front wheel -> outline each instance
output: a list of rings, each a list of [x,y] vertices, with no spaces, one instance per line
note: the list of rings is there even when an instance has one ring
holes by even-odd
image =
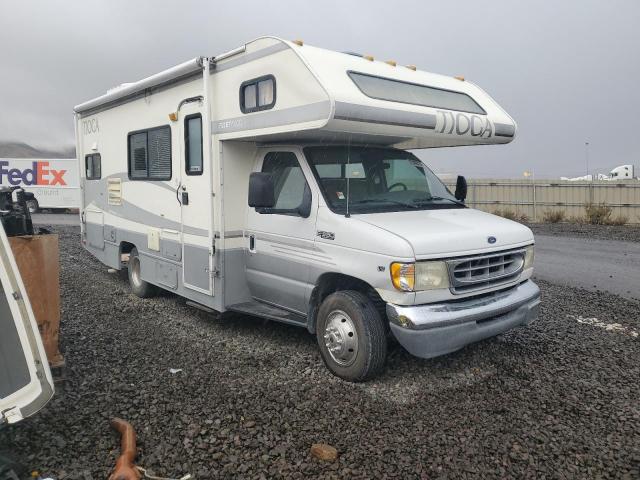
[[[144,281],[141,276],[141,263],[137,249],[135,247],[131,250],[128,265],[128,278],[132,292],[137,296],[141,298],[148,298],[156,296],[159,290],[156,286]]]
[[[359,291],[339,291],[328,296],[320,306],[316,328],[317,339],[323,360],[331,372],[347,381],[361,382],[372,378],[381,372],[384,367],[387,351],[387,339],[383,321],[370,299]]]

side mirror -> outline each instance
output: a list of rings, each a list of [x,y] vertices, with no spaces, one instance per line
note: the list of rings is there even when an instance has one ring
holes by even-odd
[[[274,184],[270,173],[256,172],[250,174],[249,182],[248,203],[249,207],[262,208],[272,208],[275,204]]]
[[[464,176],[458,176],[456,181],[455,198],[463,203],[465,201],[467,194],[467,182]]]
[[[311,192],[308,184],[305,184],[303,195],[303,199],[301,204],[298,208],[298,213],[302,218],[307,218],[311,215],[312,197]]]

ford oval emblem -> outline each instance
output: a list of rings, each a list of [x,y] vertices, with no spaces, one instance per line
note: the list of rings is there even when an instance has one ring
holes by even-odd
[[[491,244],[495,244],[497,240],[494,236],[489,236],[487,239],[488,243]]]

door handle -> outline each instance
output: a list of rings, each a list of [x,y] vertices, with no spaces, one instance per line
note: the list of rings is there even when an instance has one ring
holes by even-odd
[[[256,251],[256,246],[255,235],[251,234],[249,237],[249,250],[251,253],[255,253]]]
[[[181,193],[182,205],[186,205],[185,206],[189,204],[189,197],[188,192],[184,191],[182,192]]]

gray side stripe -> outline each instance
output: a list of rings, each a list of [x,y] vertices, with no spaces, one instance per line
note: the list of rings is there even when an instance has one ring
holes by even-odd
[[[99,180],[99,188],[103,188],[103,191],[107,191],[108,184],[108,180],[118,178],[124,183],[129,181],[136,182],[141,180],[130,180],[127,172],[119,172],[121,173],[112,174]],[[176,194],[176,188],[169,184],[164,181],[153,181],[145,180],[149,185],[153,185],[170,191]],[[96,181],[93,180],[85,180],[92,183]]]
[[[407,127],[429,129],[435,129],[436,123],[436,116],[432,114],[409,112],[393,109],[388,109],[341,102],[336,102],[334,119],[343,120],[373,123]]]
[[[273,110],[262,113],[258,113],[248,114],[243,116],[215,121],[212,121],[212,133],[217,134],[251,130],[288,125],[318,120],[325,120],[329,118],[331,107],[329,100],[310,104],[278,110]]]
[[[246,54],[224,61],[220,64],[215,64],[215,68],[211,70],[211,74],[213,74],[230,69],[243,64],[271,55],[289,48],[287,44],[279,42],[277,44]]]
[[[122,200],[121,210],[116,210],[105,204],[105,202],[94,198],[93,202],[96,206],[105,212],[120,218],[152,227],[170,229],[197,236],[208,236],[208,230],[187,226],[182,227],[180,223],[176,221],[170,220],[143,209],[129,202]]]
[[[494,135],[504,137],[513,137],[515,133],[515,126],[511,124],[494,123],[494,127],[495,131]]]
[[[307,240],[290,237],[285,237],[264,232],[260,232],[255,234],[255,238],[258,240],[262,240],[270,242],[276,244],[289,246],[311,251],[322,252],[324,251],[317,246],[313,240]]]

